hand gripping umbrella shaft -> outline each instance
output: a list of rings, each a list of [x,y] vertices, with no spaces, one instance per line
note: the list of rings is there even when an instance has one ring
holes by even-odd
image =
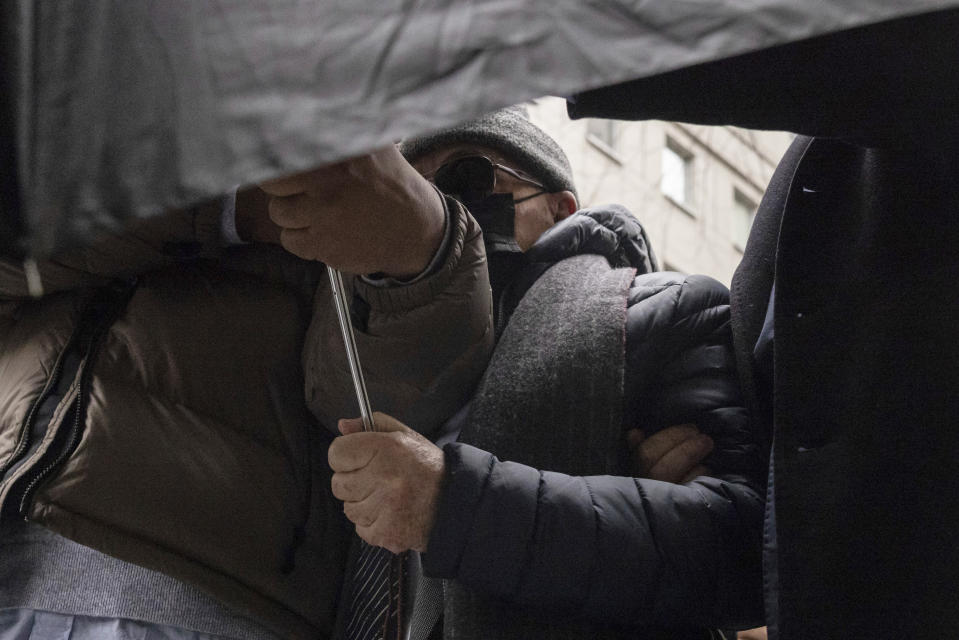
[[[373,431],[374,427],[371,408],[359,359],[353,330],[349,315],[349,305],[346,298],[342,275],[339,271],[327,265],[327,270],[331,283],[332,291],[338,318],[357,399],[365,431]]]

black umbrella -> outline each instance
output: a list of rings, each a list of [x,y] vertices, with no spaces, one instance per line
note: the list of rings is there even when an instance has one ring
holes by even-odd
[[[179,0],[6,0],[0,9],[3,20],[0,43],[0,251],[9,256],[43,255],[135,217],[209,198],[239,184],[270,178],[362,153],[407,135],[450,124],[505,105],[548,94],[562,95],[894,17],[959,4],[959,0],[824,0],[813,4],[800,0],[658,1],[454,0],[355,1],[313,0],[225,0],[202,2]]]

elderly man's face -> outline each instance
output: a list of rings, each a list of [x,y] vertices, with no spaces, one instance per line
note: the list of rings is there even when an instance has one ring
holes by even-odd
[[[515,238],[520,248],[525,251],[550,227],[576,210],[576,199],[568,190],[554,193],[546,193],[515,204]],[[518,163],[495,150],[476,145],[464,144],[438,149],[418,159],[413,165],[423,176],[431,176],[443,165],[462,157],[479,155],[488,157],[494,162],[513,169],[518,169]],[[516,201],[544,191],[539,187],[502,170],[497,170],[494,193],[510,193]]]

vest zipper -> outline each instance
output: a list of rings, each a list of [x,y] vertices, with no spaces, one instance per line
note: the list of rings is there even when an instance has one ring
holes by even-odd
[[[73,400],[72,419],[65,446],[61,447],[53,461],[42,467],[40,471],[36,472],[39,462],[23,480],[29,482],[22,493],[19,508],[19,513],[26,520],[31,497],[38,486],[48,475],[65,461],[77,446],[81,432],[84,404],[84,400],[86,396],[86,384],[88,365],[94,346],[90,345],[86,353],[79,374],[80,378],[77,384],[76,398]],[[41,459],[45,458],[49,459],[50,450]],[[51,450],[56,450],[55,445],[51,445]]]
[[[5,474],[14,466],[30,447],[32,427],[40,407],[55,388],[59,380],[67,354],[73,347],[75,336],[71,336],[67,344],[57,357],[53,370],[40,394],[33,403],[30,410],[22,423],[20,439],[13,453],[0,467],[0,481],[4,480]]]
[[[67,460],[79,443],[83,425],[92,364],[104,336],[126,306],[136,286],[136,279],[125,282],[119,282],[99,290],[91,300],[82,315],[73,336],[57,362],[61,371],[54,371],[38,401],[33,406],[25,424],[29,428],[41,403],[50,393],[62,372],[62,362],[71,351],[78,348],[82,350],[76,381],[64,394],[76,393],[70,415],[61,420],[61,426],[69,421],[68,431],[56,435],[48,448],[30,468],[14,481],[16,487],[11,487],[9,500],[19,497],[18,514],[26,519],[32,497],[39,486],[49,475]],[[30,437],[25,435],[22,440],[28,441]]]

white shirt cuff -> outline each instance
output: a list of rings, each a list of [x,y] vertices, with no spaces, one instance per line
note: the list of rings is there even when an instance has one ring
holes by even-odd
[[[228,193],[223,196],[220,224],[220,233],[222,242],[227,246],[248,244],[239,237],[236,225],[236,202],[239,185],[235,185]]]

